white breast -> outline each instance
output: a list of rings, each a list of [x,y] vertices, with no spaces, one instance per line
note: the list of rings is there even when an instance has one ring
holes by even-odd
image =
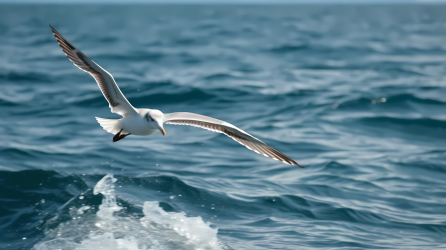
[[[121,124],[123,129],[129,133],[133,134],[134,135],[149,135],[154,133],[159,130],[156,126],[152,126],[148,123],[147,122],[144,117],[143,117],[139,114],[135,114],[133,115],[129,115],[124,117],[122,120]]]

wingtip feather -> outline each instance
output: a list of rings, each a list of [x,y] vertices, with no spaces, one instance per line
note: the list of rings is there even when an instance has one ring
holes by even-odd
[[[296,164],[293,164],[301,168],[305,168],[305,167],[298,164],[299,163],[293,162]]]

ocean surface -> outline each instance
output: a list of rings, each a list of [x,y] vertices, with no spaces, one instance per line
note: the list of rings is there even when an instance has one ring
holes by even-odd
[[[0,5],[0,250],[66,250],[277,249],[446,249],[446,5],[324,6],[162,5]],[[159,109],[164,112],[194,112],[230,122],[295,159],[304,169],[282,163],[254,153],[224,135],[193,127],[166,125],[167,137],[159,133],[144,137],[130,136],[116,143],[96,122],[95,117],[115,118],[93,78],[73,65],[62,52],[51,32],[49,23],[72,43],[114,76],[123,93],[135,107]]]

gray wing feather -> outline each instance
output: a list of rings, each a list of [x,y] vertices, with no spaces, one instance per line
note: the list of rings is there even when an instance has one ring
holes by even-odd
[[[281,161],[290,165],[295,165],[301,167],[299,164],[289,157],[275,149],[258,139],[233,125],[229,123],[213,118],[197,114],[184,112],[179,112],[175,113],[164,114],[164,121],[166,124],[183,125],[188,125],[203,128],[211,131],[225,134],[249,149],[259,154]]]
[[[76,66],[82,70],[90,74],[96,81],[104,96],[109,103],[109,106],[112,112],[125,116],[132,113],[137,113],[133,107],[128,101],[122,93],[116,83],[112,75],[101,67],[75,47],[70,43],[61,35],[50,25],[53,33],[58,43],[62,50],[71,62]]]

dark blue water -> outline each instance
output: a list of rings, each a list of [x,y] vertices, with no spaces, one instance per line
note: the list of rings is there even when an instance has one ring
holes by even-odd
[[[154,6],[0,5],[0,249],[256,249],[445,249],[446,245],[446,16],[446,6],[198,6]],[[165,113],[182,111],[198,113],[227,121],[243,129],[293,158],[307,168],[301,169],[256,154],[223,135],[191,127],[166,125],[167,137],[159,133],[145,137],[131,136],[112,144],[112,136],[101,128],[94,117],[115,118],[93,79],[70,63],[52,36],[48,22],[71,42],[113,75],[124,94],[135,107],[159,109]]]

